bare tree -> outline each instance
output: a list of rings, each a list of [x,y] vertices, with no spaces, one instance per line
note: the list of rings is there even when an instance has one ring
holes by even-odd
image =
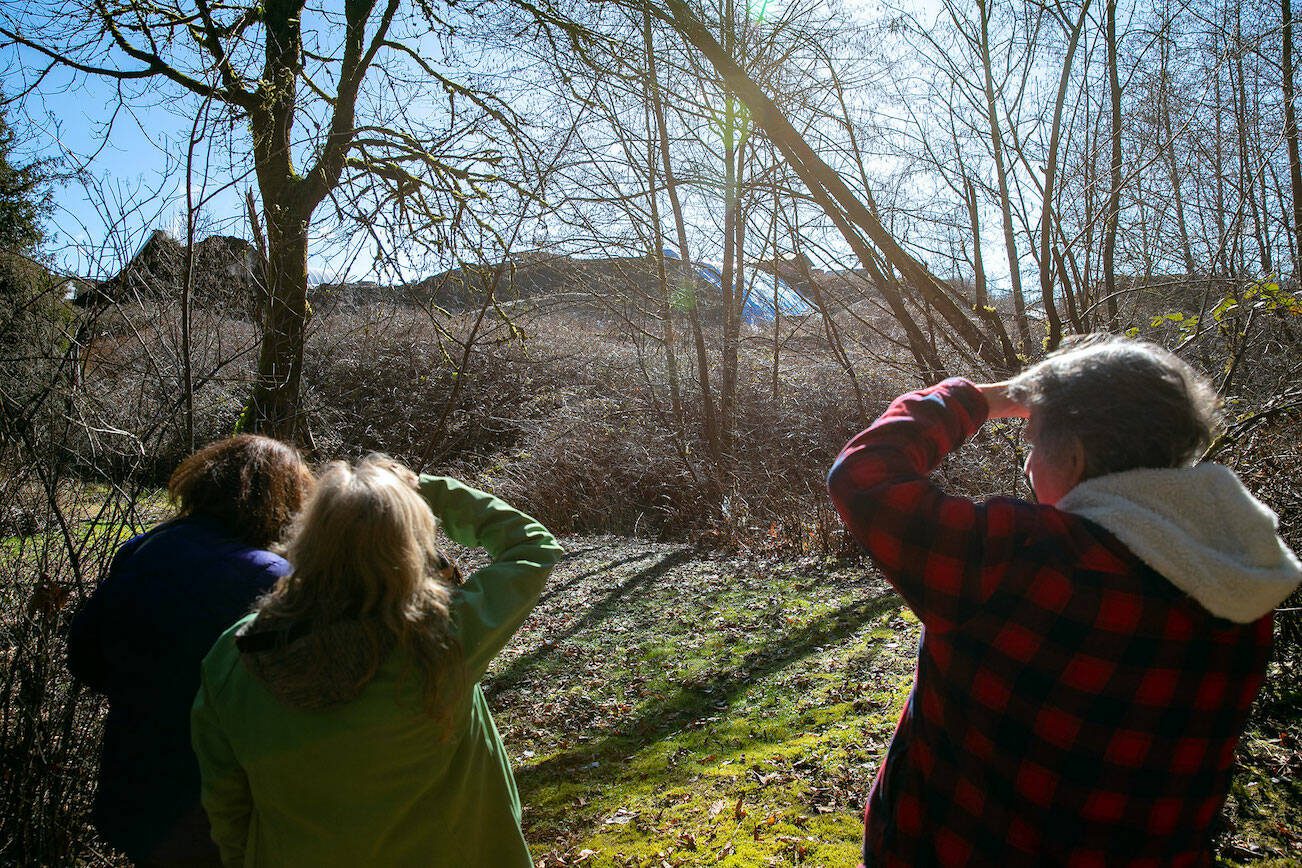
[[[859,234],[861,230],[881,252],[881,258],[900,273],[943,318],[958,340],[986,363],[1001,370],[1007,363],[997,342],[955,302],[953,290],[900,245],[872,211],[849,188],[843,179],[815,152],[778,107],[732,55],[728,54],[692,9],[679,0],[668,0],[667,11],[659,13],[705,56],[742,101],[809,190],[815,201],[828,213],[864,266],[874,270],[879,257]],[[910,337],[910,346],[935,374],[945,369],[904,307],[903,300],[884,276],[879,285]]]
[[[309,241],[317,208],[347,175],[370,174],[390,181],[392,193],[402,199],[422,187],[452,190],[464,198],[483,194],[479,186],[497,182],[501,148],[514,127],[510,112],[486,94],[442,74],[424,55],[420,34],[447,26],[435,5],[422,3],[409,10],[398,0],[351,0],[338,11],[311,8],[302,0],[277,0],[263,4],[177,4],[145,0],[109,5],[91,0],[68,0],[5,10],[0,28],[4,40],[47,58],[50,65],[125,82],[152,80],[221,107],[232,122],[244,122],[265,225],[269,285],[257,377],[244,420],[250,429],[288,438],[304,437],[300,395],[306,332]],[[480,117],[470,134],[453,143],[408,127],[402,96],[412,81],[435,83],[451,108]]]
[[[1291,0],[1281,0],[1282,45],[1281,50],[1282,82],[1285,125],[1285,138],[1287,143],[1292,205],[1292,219],[1293,239],[1291,247],[1295,272],[1298,263],[1302,261],[1302,158],[1299,154],[1299,141],[1293,65],[1293,22],[1291,12]]]

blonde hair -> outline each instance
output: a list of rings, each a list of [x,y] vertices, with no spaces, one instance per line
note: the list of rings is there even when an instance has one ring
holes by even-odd
[[[451,584],[459,582],[458,571],[437,546],[437,520],[416,488],[417,475],[399,463],[381,455],[371,455],[353,467],[342,461],[331,462],[321,475],[285,549],[293,570],[256,604],[260,621],[304,623],[315,629],[350,620],[360,627],[366,648],[337,649],[340,656],[364,653],[365,663],[357,688],[369,683],[394,646],[404,652],[422,683],[423,706],[433,716],[446,717],[464,686],[459,647],[453,635],[450,612]]]

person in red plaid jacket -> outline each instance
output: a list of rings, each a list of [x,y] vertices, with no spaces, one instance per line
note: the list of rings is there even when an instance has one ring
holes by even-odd
[[[1205,448],[1216,422],[1215,393],[1178,358],[1151,344],[1100,336],[1057,352],[1009,382],[979,386],[959,378],[897,398],[877,421],[845,446],[828,476],[829,491],[842,519],[923,624],[915,682],[867,800],[864,847],[865,865],[1210,865],[1212,822],[1227,793],[1234,750],[1263,679],[1272,639],[1272,610],[1302,581],[1302,565],[1277,536],[1277,518],[1223,465],[1193,463]],[[927,477],[989,418],[1028,417],[1026,470],[1038,503],[1000,496],[981,502],[946,494]]]

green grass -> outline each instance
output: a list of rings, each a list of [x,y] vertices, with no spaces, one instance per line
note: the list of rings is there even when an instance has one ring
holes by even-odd
[[[496,663],[485,686],[514,766],[523,804],[526,837],[540,866],[855,865],[859,858],[862,806],[912,682],[918,622],[868,569],[809,559],[791,562],[708,558],[678,548],[626,540],[578,540],[519,637]],[[1278,864],[1297,864],[1302,792],[1286,766],[1297,761],[1295,726],[1277,739],[1254,729],[1245,738],[1224,851],[1232,864],[1278,858]]]
[[[165,491],[157,488],[134,493],[134,498],[101,483],[86,483],[59,489],[59,502],[74,549],[80,557],[111,553],[120,543],[165,519],[171,512]],[[0,535],[0,564],[67,548],[64,531],[50,511],[44,493],[33,492],[29,509],[42,517],[42,524],[35,533]]]
[[[528,835],[540,865],[846,865],[858,861],[862,801],[907,692],[917,627],[894,596],[859,570],[830,570],[821,562],[776,563],[694,560],[684,551],[623,542],[572,556],[517,644],[517,656],[498,661],[488,685],[500,726],[516,764]]]
[[[855,865],[859,857],[862,806],[911,684],[918,634],[917,620],[870,570],[812,558],[793,561],[713,557],[674,546],[610,538],[576,540],[520,635],[496,662],[485,685],[514,767],[524,807],[524,830],[540,866]],[[1302,854],[1301,730],[1295,697],[1281,700],[1283,724],[1258,721],[1245,737],[1228,806],[1222,852],[1229,864],[1297,865]],[[0,603],[12,618],[27,609],[31,593],[29,565],[47,550],[56,561],[62,537],[48,533],[5,541],[0,565],[26,578],[0,590]],[[137,530],[132,522],[74,511],[77,532],[97,550]]]

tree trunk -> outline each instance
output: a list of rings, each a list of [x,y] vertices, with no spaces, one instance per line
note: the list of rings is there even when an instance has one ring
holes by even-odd
[[[1256,181],[1251,163],[1249,142],[1250,132],[1248,128],[1250,124],[1248,108],[1244,66],[1241,52],[1236,54],[1231,74],[1235,78],[1234,109],[1239,149],[1239,163],[1241,195],[1247,200],[1254,235],[1258,248],[1260,273],[1268,274],[1274,270],[1265,231],[1264,220],[1261,210],[1265,205],[1264,201],[1259,205],[1256,198]],[[1242,41],[1240,24],[1236,20],[1236,41]]]
[[[1051,351],[1057,348],[1062,339],[1062,323],[1054,303],[1053,280],[1054,252],[1051,248],[1051,230],[1053,223],[1055,186],[1057,173],[1058,153],[1061,136],[1062,118],[1074,57],[1090,6],[1090,0],[1084,0],[1081,6],[1079,17],[1071,33],[1059,80],[1051,129],[1049,150],[1046,162],[1041,220],[1040,275],[1041,293],[1049,328],[1046,349]]]
[[[307,282],[308,222],[289,210],[273,206],[268,209],[269,295],[258,367],[258,374],[246,416],[249,430],[295,443],[306,432],[299,402],[300,395],[307,313]]]
[[[1085,152],[1083,174],[1083,214],[1088,215],[1083,229],[1081,273],[1077,281],[1078,291],[1078,305],[1082,311],[1082,324],[1086,331],[1093,331],[1096,318],[1093,313],[1096,304],[1098,276],[1096,272],[1095,245],[1098,208],[1099,170],[1099,148],[1096,143],[1101,140],[1100,127],[1102,112],[1096,114],[1091,124],[1090,113],[1093,103],[1092,99],[1084,99],[1085,119],[1084,128],[1093,132],[1092,137],[1087,136],[1083,148]]]
[[[1282,25],[1282,63],[1285,127],[1289,162],[1293,219],[1292,223],[1294,264],[1293,269],[1296,277],[1299,262],[1302,262],[1302,158],[1299,151],[1298,127],[1295,100],[1293,60],[1293,36],[1291,12],[1291,0],[1281,0]]]
[[[189,453],[195,451],[192,308],[195,268],[195,232],[198,216],[194,195],[194,165],[195,149],[201,140],[200,131],[201,121],[205,121],[209,105],[206,101],[203,111],[197,114],[189,136],[186,159],[186,248],[180,304],[181,332],[181,384],[184,402],[184,425],[186,449]]]
[[[1009,337],[1005,325],[996,308],[990,304],[988,286],[983,260],[978,207],[975,185],[964,172],[963,179],[965,196],[973,240],[974,298],[973,310],[994,334],[1004,354],[1006,370],[1014,370],[1020,365],[1016,349]]]
[[[293,163],[294,128],[298,102],[298,83],[305,54],[302,32],[303,0],[275,0],[264,5],[261,20],[266,31],[264,72],[257,99],[249,108],[255,169],[267,224],[268,298],[257,378],[243,422],[253,431],[311,447],[311,435],[300,406],[301,382],[307,325],[307,259],[309,227],[314,210],[338,182],[344,168],[349,145],[355,135],[355,113],[358,90],[374,54],[365,54],[366,27],[376,0],[352,0],[344,5],[346,24],[338,91],[330,101],[329,133],[312,167],[300,174]],[[397,7],[396,0],[390,0],[371,37],[377,47],[387,31]]]
[[[1121,91],[1119,81],[1116,36],[1116,0],[1107,0],[1106,12],[1107,72],[1108,76],[1111,114],[1111,165],[1109,194],[1105,217],[1105,228],[1102,253],[1102,265],[1108,329],[1115,329],[1118,323],[1117,292],[1114,265],[1115,248],[1119,217],[1122,167],[1121,126]]]
[[[1060,280],[1063,286],[1063,296],[1066,304],[1068,321],[1076,333],[1082,333],[1083,329],[1079,311],[1076,304],[1075,295],[1071,280],[1067,262],[1061,245],[1055,245],[1053,249]]]
[[[1170,96],[1172,88],[1169,79],[1169,43],[1164,29],[1160,45],[1160,100],[1159,113],[1162,125],[1162,134],[1165,140],[1163,151],[1171,185],[1182,258],[1187,276],[1192,277],[1197,269],[1192,253],[1175,145],[1174,129],[1171,119]]]
[[[717,420],[710,378],[710,362],[700,317],[698,298],[694,288],[698,283],[692,266],[685,219],[672,166],[667,121],[660,89],[657,84],[651,91],[652,106],[660,145],[659,149],[665,187],[669,199],[682,266],[677,277],[680,292],[691,288],[686,311],[692,335],[695,353],[702,417],[702,436],[714,466],[716,479],[721,457]]]
[[[973,258],[975,305],[980,308],[989,306],[988,291],[982,256],[982,247],[980,237],[979,214],[975,186],[965,173],[963,178],[967,208],[973,241]]]
[[[779,377],[781,344],[780,337],[782,317],[780,291],[778,236],[778,222],[781,208],[776,181],[773,190],[773,203],[770,217],[771,235],[771,251],[773,274],[773,308],[774,312],[773,329],[773,358],[771,388],[771,398],[776,402],[779,396]]]
[[[737,163],[740,150],[737,140],[736,117],[736,103],[731,93],[725,93],[723,142],[724,182],[723,254],[720,274],[722,342],[720,389],[720,434],[722,454],[731,455],[734,424],[738,357],[736,311],[740,291],[737,285],[737,265],[740,258],[738,226],[740,203],[739,176]],[[729,24],[725,21],[725,31]]]
[[[660,313],[662,321],[662,333],[665,350],[666,377],[670,393],[671,410],[675,423],[675,433],[681,442],[685,435],[685,424],[678,370],[676,340],[672,299],[673,293],[666,266],[663,248],[663,238],[659,223],[660,217],[655,200],[657,193],[654,176],[654,158],[652,154],[652,181],[650,190],[651,216],[654,229],[653,236],[656,249],[652,254],[656,267],[656,276],[660,294]]]
[[[301,208],[299,192],[303,182],[293,163],[292,150],[298,76],[302,60],[301,0],[269,4],[266,15],[265,74],[270,85],[266,98],[250,114],[256,173],[266,221],[268,262],[267,297],[257,374],[242,428],[293,443],[306,435],[299,406],[306,321],[308,226],[315,202]]]
[[[658,178],[656,153],[659,142],[652,129],[648,129],[647,146],[647,164],[650,213],[653,231],[652,235],[656,248],[653,252],[661,298],[661,311],[667,380],[669,386],[672,412],[680,447],[685,447],[685,424],[678,370],[672,291],[666,268],[657,186]],[[656,125],[654,107],[658,102],[658,83],[650,14],[643,11],[643,36],[647,59],[646,94],[650,117],[647,124],[649,128]]]
[[[989,24],[991,5],[984,0],[978,0],[981,33],[980,46],[987,115],[1000,198],[1000,203],[1006,252],[1008,260],[1016,326],[1024,351],[1029,351],[1032,342],[1021,280],[1011,207],[1011,195],[1004,158],[1002,136],[998,117],[989,40]]]
[[[1222,122],[1222,113],[1218,110],[1213,113],[1214,121],[1214,162],[1211,168],[1214,174],[1215,182],[1214,186],[1216,201],[1213,210],[1217,232],[1217,240],[1211,261],[1213,274],[1228,275],[1232,270],[1232,255],[1227,259],[1226,248],[1229,238],[1229,232],[1225,220],[1227,209],[1225,194],[1225,167]],[[1213,105],[1221,107],[1222,101],[1220,72],[1218,68],[1213,75]]]

